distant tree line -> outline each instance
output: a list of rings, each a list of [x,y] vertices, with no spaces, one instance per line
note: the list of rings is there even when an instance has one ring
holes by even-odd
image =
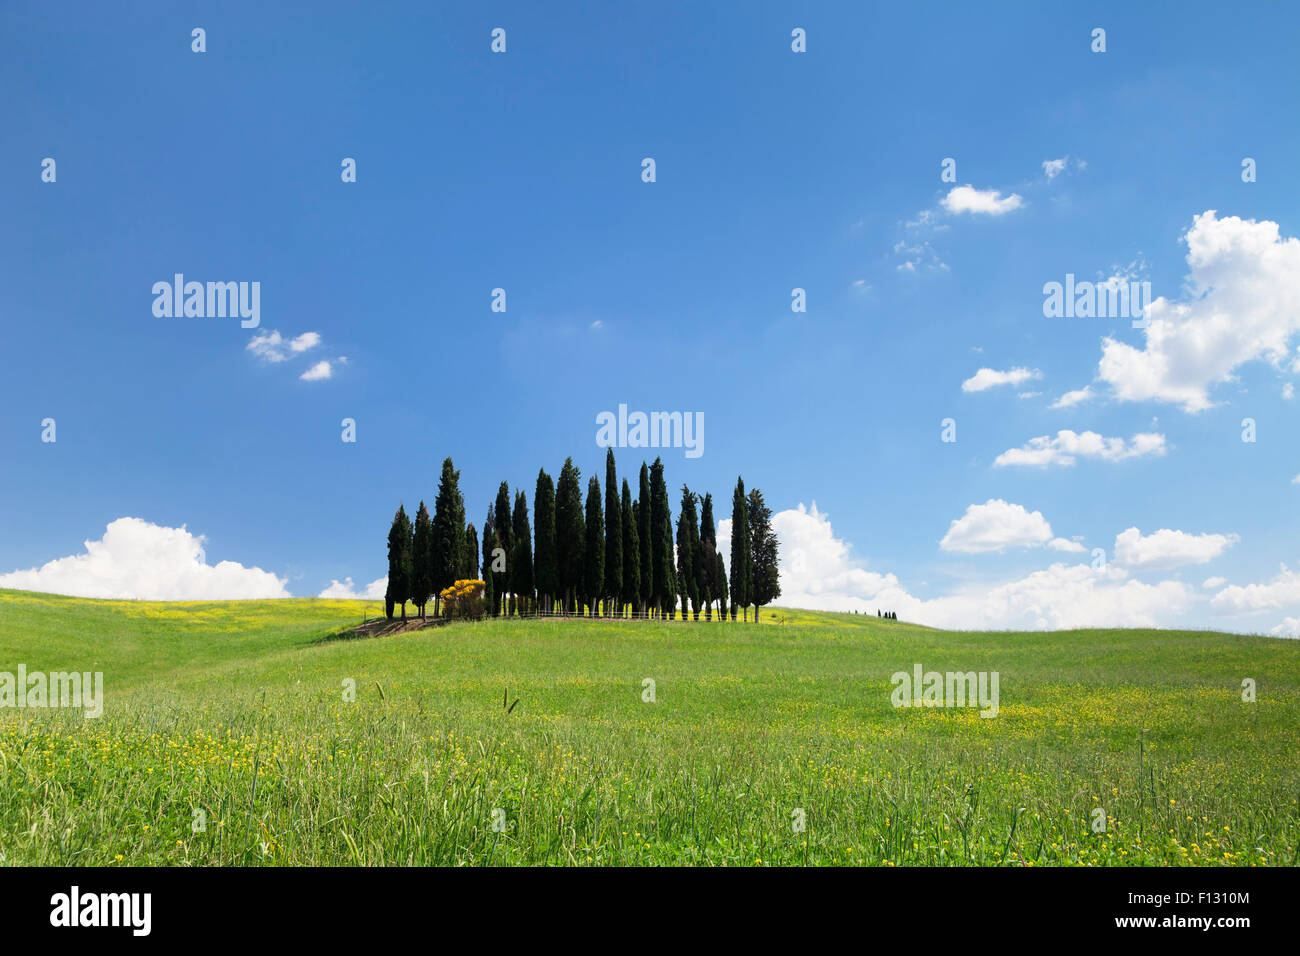
[[[543,468],[538,474],[533,498],[535,526],[531,526],[525,493],[502,482],[484,520],[481,544],[474,524],[468,524],[457,471],[450,458],[444,460],[432,517],[421,500],[414,523],[400,505],[388,533],[388,581],[384,612],[391,621],[400,606],[403,621],[410,602],[422,619],[432,597],[435,617],[440,613],[439,593],[459,580],[482,579],[489,614],[526,616],[540,611],[620,617],[631,614],[672,620],[680,610],[682,619],[738,617],[758,620],[758,610],[780,596],[778,544],[761,490],[748,491],[739,477],[733,494],[730,557],[726,564],[718,548],[712,495],[699,496],[683,484],[675,526],[661,458],[640,468],[636,498],[626,478],[619,484],[612,448],[606,451],[604,494],[597,476],[588,478],[584,501],[580,470],[567,458],[555,483]]]

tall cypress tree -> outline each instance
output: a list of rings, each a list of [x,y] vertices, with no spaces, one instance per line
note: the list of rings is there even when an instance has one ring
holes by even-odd
[[[392,620],[394,605],[401,604],[402,621],[406,620],[406,602],[411,598],[411,585],[413,574],[413,533],[412,526],[403,506],[400,505],[389,531],[388,542],[389,572],[385,600],[386,618]]]
[[[526,497],[523,491],[517,491],[512,518],[512,527],[514,547],[511,562],[511,577],[512,587],[519,602],[519,612],[521,616],[526,613],[533,599],[534,583],[534,571],[532,551],[532,535],[530,527]]]
[[[589,480],[586,500],[583,586],[590,616],[596,617],[604,583],[604,532],[602,514],[601,487],[597,478],[593,475]]]
[[[657,457],[650,470],[653,586],[652,601],[657,604],[667,618],[672,620],[676,604],[676,577],[673,562],[673,535],[671,517],[661,458]]]
[[[636,607],[640,601],[639,544],[635,510],[628,482],[625,477],[623,481],[620,510],[623,568],[621,579],[621,603],[628,607]]]
[[[571,611],[577,611],[577,600],[583,584],[584,564],[583,560],[585,531],[580,483],[581,473],[569,457],[561,469],[556,494],[556,542],[557,574],[559,589],[567,608]]]
[[[715,553],[715,579],[717,590],[717,599],[719,603],[719,621],[725,621],[728,596],[727,572],[721,552]]]
[[[621,582],[623,569],[622,546],[622,527],[615,461],[612,448],[607,449],[605,484],[605,541],[603,594],[606,598],[606,611],[609,616],[616,616],[616,608],[621,606]]]
[[[536,587],[547,611],[551,610],[553,600],[559,592],[557,573],[555,491],[552,479],[544,470],[539,470],[534,500],[534,515],[536,520],[534,562]]]
[[[464,552],[462,556],[463,564],[461,574],[461,578],[465,580],[472,580],[476,578],[478,571],[478,557],[479,545],[477,531],[474,525],[471,523],[466,526]]]
[[[423,500],[421,500],[414,525],[412,552],[411,600],[416,604],[420,618],[425,618],[425,608],[428,598],[432,594],[433,566],[432,532],[430,516]]]
[[[654,591],[653,562],[653,536],[651,530],[651,492],[648,466],[643,462],[640,469],[638,498],[634,506],[637,522],[639,545],[638,563],[639,567],[641,609],[647,616],[651,613]]]
[[[494,529],[497,546],[503,549],[507,557],[506,570],[498,572],[494,583],[497,596],[505,604],[504,613],[510,613],[510,595],[516,591],[512,584],[513,562],[513,537],[511,503],[509,493],[508,483],[504,481],[499,486],[494,506],[496,525]]]
[[[699,617],[699,596],[696,563],[698,548],[698,528],[694,494],[687,486],[683,485],[680,511],[677,526],[677,584],[680,595],[683,621],[688,618],[688,606],[695,619]]]
[[[496,597],[494,576],[492,572],[493,552],[497,546],[495,535],[495,507],[493,503],[489,508],[485,522],[482,543],[482,579],[484,583],[484,599],[487,612],[496,617],[499,612]]]
[[[733,499],[730,557],[730,585],[731,619],[736,620],[738,608],[744,609],[747,621],[747,609],[750,599],[751,564],[752,560],[749,536],[749,523],[743,479],[738,477]]]
[[[778,542],[771,526],[771,511],[766,505],[761,491],[755,487],[749,494],[747,503],[750,543],[752,558],[752,573],[750,599],[755,608],[755,622],[758,622],[760,608],[770,603],[780,596]]]
[[[461,554],[464,544],[464,506],[458,485],[459,473],[454,467],[452,460],[449,456],[443,463],[432,523],[433,562],[432,591],[436,594],[454,583],[462,566]],[[439,606],[435,598],[435,609]]]
[[[706,493],[702,501],[700,522],[698,558],[696,566],[700,592],[700,599],[705,611],[706,620],[712,620],[712,602],[716,599],[718,589],[716,581],[716,532],[711,493]]]

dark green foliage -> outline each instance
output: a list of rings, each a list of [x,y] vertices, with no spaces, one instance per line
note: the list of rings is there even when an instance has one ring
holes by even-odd
[[[683,484],[680,510],[677,526],[677,584],[681,599],[682,618],[687,620],[688,608],[694,618],[698,619],[700,598],[697,565],[699,546],[699,533],[697,521],[696,496]]]
[[[640,551],[636,515],[636,509],[632,500],[628,481],[623,479],[620,511],[623,552],[623,568],[621,580],[621,604],[635,608],[640,603],[640,570],[639,557]]]
[[[752,558],[749,537],[749,521],[743,479],[738,477],[733,499],[730,558],[730,595],[732,620],[736,620],[738,608],[746,609],[750,601]]]
[[[639,549],[638,561],[640,584],[639,594],[642,612],[649,614],[654,595],[653,558],[653,536],[651,532],[651,494],[648,465],[643,461],[639,476],[639,496],[633,507],[637,522]]]
[[[534,583],[534,572],[532,550],[532,534],[530,528],[527,501],[523,491],[516,492],[512,518],[513,550],[510,562],[511,571],[510,576],[512,589],[520,601],[519,614],[526,613],[533,599]]]
[[[412,574],[410,592],[410,598],[417,607],[419,614],[423,619],[428,598],[433,594],[433,556],[431,520],[423,499],[419,506],[414,526],[412,549]]]
[[[559,592],[557,573],[555,491],[552,479],[544,470],[539,470],[534,499],[535,537],[534,564],[535,587],[547,610]]]
[[[505,569],[495,572],[496,578],[494,582],[495,592],[500,600],[508,604],[508,595],[515,592],[512,580],[513,567],[513,533],[511,504],[508,483],[503,481],[499,486],[494,506],[496,546],[503,549],[507,558]]]
[[[494,582],[494,576],[491,571],[491,566],[493,559],[493,550],[497,547],[495,536],[495,520],[494,505],[490,505],[487,518],[485,522],[482,544],[482,552],[481,577],[485,584],[484,591],[484,603],[488,614],[495,616],[499,613]]]
[[[712,620],[712,602],[716,599],[718,588],[716,580],[716,532],[711,494],[706,493],[702,500],[697,552],[697,557],[695,565],[700,601],[705,611],[706,620]]]
[[[411,585],[413,574],[413,533],[412,526],[403,506],[399,506],[389,531],[388,540],[389,574],[385,600],[386,617],[392,620],[394,606],[401,604],[402,620],[406,619],[406,602],[411,599]]]
[[[622,524],[614,455],[611,447],[607,450],[605,484],[605,532],[604,581],[601,593],[607,600],[607,612],[611,617],[615,613],[614,609],[620,602],[623,567],[622,546]]]
[[[452,460],[449,456],[443,463],[432,523],[432,583],[431,593],[436,594],[454,583],[463,565],[461,556],[464,546],[464,504],[458,487],[459,473],[454,467]]]
[[[566,607],[571,611],[576,610],[577,601],[583,585],[584,564],[583,560],[585,531],[580,483],[581,473],[569,457],[561,469],[556,494],[556,545],[558,589]]]
[[[478,551],[479,545],[477,531],[474,525],[471,523],[466,527],[464,552],[462,556],[464,564],[459,578],[466,580],[472,580],[476,578],[478,573]]]
[[[591,615],[595,617],[604,582],[604,534],[600,483],[593,475],[589,480],[586,501],[585,524],[583,591]]]
[[[778,540],[771,526],[771,511],[766,505],[761,491],[757,487],[748,494],[748,517],[752,566],[750,601],[755,607],[755,621],[757,622],[759,609],[780,597]]]
[[[716,552],[715,561],[716,572],[714,580],[717,588],[716,597],[719,603],[719,613],[720,619],[725,618],[729,591],[725,564],[721,552]]]
[[[676,578],[673,560],[673,534],[662,460],[657,457],[650,470],[652,557],[652,572],[653,576],[652,601],[668,619],[672,619],[676,605]]]

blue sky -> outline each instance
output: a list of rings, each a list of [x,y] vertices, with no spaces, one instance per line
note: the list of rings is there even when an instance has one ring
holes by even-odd
[[[703,455],[663,449],[669,480],[728,501],[738,473],[780,513],[786,604],[898,609],[900,616],[951,626],[1189,625],[1291,634],[1300,629],[1296,401],[1300,255],[1298,10],[1286,5],[817,4],[435,5],[76,4],[0,8],[0,271],[0,585],[176,597],[268,581],[220,562],[261,569],[298,597],[351,578],[358,592],[385,572],[384,536],[396,504],[432,500],[442,457],[453,456],[476,525],[501,479],[531,492],[539,466],[555,474],[566,456],[604,478],[594,418],[617,407],[702,413]],[[1159,339],[1116,318],[1045,318],[1043,285],[1066,277],[1149,281]],[[260,282],[260,328],[229,318],[155,318],[151,286],[181,272],[190,280]],[[629,475],[656,450],[621,449],[619,469]],[[342,158],[356,159],[357,182],[340,181]],[[807,312],[791,312],[791,289],[806,289]],[[506,289],[507,312],[490,311],[492,289]],[[340,441],[342,419],[356,419],[357,442]],[[489,50],[494,27],[506,29],[506,53]],[[112,545],[84,555],[122,517]],[[206,30],[206,53],[191,52],[193,28]],[[791,51],[792,29],[806,30],[807,52]],[[656,182],[642,182],[642,158],[655,158]],[[943,419],[956,420],[956,442],[940,441]],[[41,181],[43,158],[56,160],[56,182]],[[1242,182],[1243,158],[1256,160],[1256,182]],[[1091,51],[1095,27],[1106,29],[1106,52]],[[45,418],[56,420],[57,441],[41,441]],[[955,182],[940,179],[943,159],[956,160]]]

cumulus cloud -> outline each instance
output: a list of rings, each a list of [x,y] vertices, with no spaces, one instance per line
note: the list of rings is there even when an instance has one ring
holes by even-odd
[[[1213,590],[1221,587],[1227,580],[1221,576],[1214,576],[1206,579],[1202,584],[1202,588],[1209,590]]]
[[[321,338],[318,332],[310,331],[301,334],[290,341],[289,346],[291,351],[296,353],[306,351],[320,344]]]
[[[1219,556],[1240,540],[1236,534],[1190,534],[1180,530],[1160,529],[1144,537],[1137,527],[1130,527],[1116,536],[1114,553],[1116,562],[1132,568],[1167,569],[1192,564],[1204,564]]]
[[[1024,204],[1021,197],[1014,193],[1004,198],[997,189],[979,190],[969,185],[954,187],[941,201],[941,205],[950,213],[956,214],[965,213],[999,216],[1019,208]]]
[[[962,517],[952,521],[940,544],[942,550],[961,553],[1003,552],[1006,548],[1044,546],[1053,540],[1053,534],[1049,523],[1039,511],[1030,512],[1021,505],[998,499],[989,499],[985,504],[970,504]]]
[[[1069,391],[1064,394],[1056,401],[1049,406],[1054,409],[1060,409],[1072,407],[1075,405],[1088,401],[1096,396],[1091,386],[1086,386],[1080,389]]]
[[[1161,626],[1183,611],[1194,595],[1186,585],[1172,580],[1149,584],[1127,579],[1127,571],[1112,566],[1098,572],[1090,564],[1056,564],[1021,578],[989,587],[970,586],[957,593],[926,600],[910,594],[894,574],[868,570],[852,558],[850,545],[834,535],[828,515],[802,506],[774,514],[772,523],[780,544],[782,596],[778,602],[784,606],[873,613],[878,609],[896,611],[901,619],[939,627],[966,629],[1051,629],[1085,627]],[[730,520],[723,520],[718,527],[719,548],[725,556],[729,554]]]
[[[1254,583],[1244,586],[1233,585],[1223,589],[1211,599],[1211,606],[1217,609],[1239,612],[1246,612],[1273,609],[1300,604],[1300,572],[1290,571],[1284,563],[1278,574],[1265,583]]]
[[[967,392],[978,392],[1004,385],[1020,386],[1028,381],[1043,378],[1040,370],[1021,367],[1015,367],[1005,372],[982,366],[975,375],[965,380],[962,384],[962,391]]]
[[[319,598],[358,600],[382,600],[386,595],[388,578],[385,576],[369,583],[359,594],[355,589],[352,577],[345,577],[343,582],[332,579],[329,585],[318,594]]]
[[[299,376],[300,380],[307,381],[316,381],[327,380],[332,377],[332,368],[331,363],[327,360],[323,360],[318,362]]]
[[[123,517],[110,522],[101,541],[85,541],[85,553],[55,559],[42,566],[0,575],[0,587],[95,598],[156,600],[229,600],[291,597],[285,586],[287,580],[255,567],[246,567],[230,560],[208,565],[204,548],[206,537],[193,535],[184,528],[162,527],[134,517]]]
[[[1177,303],[1160,296],[1148,306],[1144,345],[1140,348],[1106,337],[1097,373],[1120,401],[1154,401],[1177,404],[1189,413],[1211,408],[1210,389],[1234,379],[1238,368],[1253,360],[1267,360],[1280,367],[1289,354],[1291,340],[1300,327],[1300,238],[1282,238],[1277,222],[1246,220],[1236,217],[1218,218],[1214,209],[1195,217],[1192,227],[1181,239],[1188,245],[1186,296]]]
[[[1044,173],[1049,181],[1053,179],[1065,170],[1068,161],[1068,157],[1060,158],[1043,161],[1042,166]]]
[[[995,459],[994,466],[1072,466],[1081,458],[1112,462],[1148,456],[1162,456],[1167,450],[1165,435],[1157,433],[1139,433],[1127,441],[1120,437],[1105,437],[1093,431],[1078,433],[1071,430],[1060,430],[1055,437],[1042,436],[1031,439],[1023,447],[1006,450]]]
[[[277,330],[264,330],[254,334],[246,346],[246,350],[251,352],[263,361],[274,364],[282,363],[292,356],[309,350],[319,345],[321,341],[319,333],[312,331],[305,332],[287,341]]]
[[[1281,623],[1270,630],[1272,636],[1288,638],[1300,638],[1300,617],[1285,617]]]

